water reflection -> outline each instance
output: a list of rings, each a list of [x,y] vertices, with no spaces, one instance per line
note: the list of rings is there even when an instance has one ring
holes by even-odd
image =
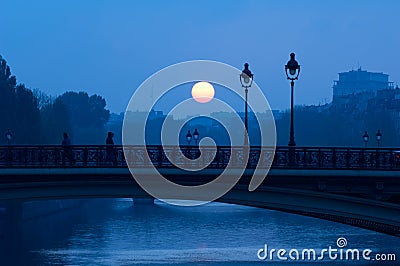
[[[252,265],[260,263],[255,253],[266,244],[275,248],[317,248],[325,248],[329,245],[335,246],[337,238],[345,235],[351,248],[369,248],[375,251],[387,251],[396,252],[392,248],[400,246],[398,238],[344,225],[312,218],[255,208],[215,203],[194,207],[182,207],[172,206],[159,202],[153,205],[132,206],[132,199],[119,199],[117,200],[88,200],[81,202],[73,208],[66,208],[61,212],[54,212],[48,215],[32,216],[33,210],[41,205],[24,205],[24,209],[30,206],[31,217],[22,216],[19,223],[10,223],[2,216],[1,246],[3,262],[1,265],[144,265],[148,264],[169,265]],[[41,202],[43,208],[49,202]]]

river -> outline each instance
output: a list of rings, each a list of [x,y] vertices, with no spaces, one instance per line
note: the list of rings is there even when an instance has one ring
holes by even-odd
[[[19,233],[1,237],[1,244],[3,252],[1,265],[138,265],[206,265],[284,265],[288,262],[278,258],[276,253],[272,259],[261,260],[256,254],[267,245],[268,249],[286,249],[286,258],[290,249],[297,249],[301,253],[303,249],[315,249],[317,253],[327,247],[337,248],[337,238],[346,238],[348,248],[363,250],[371,249],[372,253],[395,254],[400,265],[400,238],[395,237],[328,221],[264,209],[217,203],[194,207],[178,207],[156,201],[154,205],[133,205],[131,199],[111,199],[98,202],[89,202],[79,210],[75,210],[33,219],[23,222],[19,229]],[[291,265],[344,265],[376,265],[376,261],[369,261],[362,258],[358,261],[331,260],[326,254],[322,261],[310,260],[289,260]],[[384,262],[385,265],[396,265],[396,261]]]

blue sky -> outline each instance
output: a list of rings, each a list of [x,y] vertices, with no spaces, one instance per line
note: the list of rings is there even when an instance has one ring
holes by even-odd
[[[242,69],[244,61],[250,63],[250,68],[255,74],[255,80],[265,93],[273,110],[289,108],[290,86],[285,78],[284,66],[293,50],[302,67],[300,78],[296,85],[295,104],[318,104],[331,99],[333,80],[337,79],[337,73],[357,68],[359,64],[366,70],[388,73],[392,82],[400,81],[399,58],[400,37],[398,27],[400,1],[369,1],[365,0],[343,1],[200,1],[143,1],[79,0],[59,1],[44,0],[28,1],[14,0],[1,3],[0,44],[0,54],[7,60],[18,80],[33,89],[38,88],[52,95],[58,95],[67,90],[84,90],[104,96],[112,112],[120,112],[124,110],[134,90],[150,75],[168,65],[188,60],[205,59],[220,61]]]

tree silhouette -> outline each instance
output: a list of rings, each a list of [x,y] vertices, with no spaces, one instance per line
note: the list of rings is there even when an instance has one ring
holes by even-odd
[[[9,128],[13,128],[15,125],[15,92],[16,80],[15,76],[11,76],[10,68],[5,60],[0,56],[0,123],[0,136]],[[1,138],[1,143],[4,143],[5,139]]]
[[[60,144],[62,140],[63,132],[72,132],[70,120],[70,116],[66,106],[62,103],[60,99],[56,99],[54,102],[50,102],[44,105],[41,110],[41,118],[42,116],[41,125],[42,130],[43,142],[41,143],[48,144]]]
[[[9,128],[13,133],[13,137],[12,144],[59,144],[62,139],[63,132],[67,132],[72,136],[75,143],[89,144],[104,143],[105,137],[105,125],[109,118],[109,111],[105,109],[106,101],[100,95],[94,95],[90,96],[85,92],[67,92],[53,100],[53,98],[38,90],[33,91],[27,88],[22,84],[17,84],[17,80],[15,76],[11,75],[11,71],[5,60],[0,55],[0,144],[8,143],[3,135]]]
[[[40,110],[39,110],[37,98],[34,96],[32,91],[27,89],[24,85],[17,85],[15,91],[16,98],[15,101],[15,116],[17,119],[16,123],[13,127],[15,132],[18,132],[18,143],[28,144],[32,143],[36,143],[40,142],[40,135],[41,131],[40,122]]]
[[[71,135],[75,144],[104,144],[106,133],[105,127],[110,115],[110,111],[105,109],[106,105],[105,99],[98,95],[89,96],[86,92],[74,92],[70,91],[63,94],[57,98],[62,104],[64,104],[68,111],[70,119],[72,132]]]
[[[5,60],[0,55],[0,131],[0,135],[8,129],[12,130],[14,138],[13,139],[12,144],[21,144],[36,143],[39,141],[40,127],[40,112],[38,106],[37,98],[33,94],[31,90],[29,90],[22,84],[17,85],[16,77],[11,75],[11,71]],[[2,144],[6,140],[2,138]]]

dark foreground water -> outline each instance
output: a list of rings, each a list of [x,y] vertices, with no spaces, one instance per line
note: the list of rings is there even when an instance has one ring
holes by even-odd
[[[152,206],[133,206],[130,198],[116,200],[88,201],[83,208],[65,211],[42,217],[32,217],[24,221],[17,229],[10,225],[2,224],[1,245],[1,265],[190,265],[312,265],[377,265],[378,261],[365,261],[361,257],[360,261],[330,260],[327,254],[322,261],[289,260],[290,262],[281,261],[275,256],[273,260],[259,260],[256,252],[267,244],[269,249],[298,249],[301,255],[302,249],[315,249],[317,253],[330,246],[337,248],[336,240],[342,236],[348,241],[345,248],[360,249],[371,249],[373,253],[396,254],[397,261],[378,263],[384,265],[400,265],[400,238],[385,235],[361,229],[322,220],[255,208],[215,203],[197,207],[177,207],[158,202]]]

